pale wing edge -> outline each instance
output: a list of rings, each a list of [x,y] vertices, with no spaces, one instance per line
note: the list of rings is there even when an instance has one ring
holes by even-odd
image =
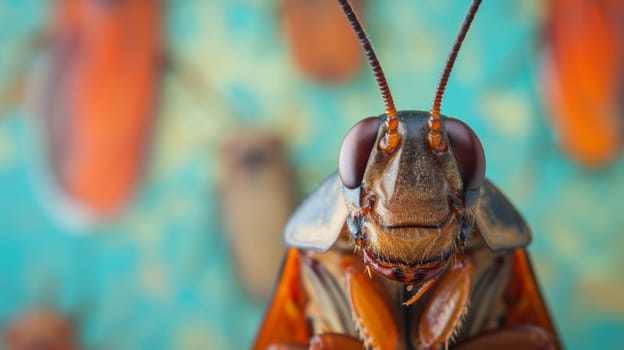
[[[305,199],[290,218],[287,223],[284,230],[283,237],[286,245],[297,248],[314,250],[323,252],[328,250],[334,243],[337,239],[344,226],[348,213],[343,194],[342,184],[336,171],[325,180],[321,184],[309,197]]]

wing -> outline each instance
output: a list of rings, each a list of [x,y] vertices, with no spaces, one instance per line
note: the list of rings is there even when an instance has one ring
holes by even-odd
[[[482,186],[479,200],[476,212],[476,223],[480,232],[489,248],[495,252],[509,251],[518,248],[527,246],[531,240],[531,235],[530,230],[522,217],[506,197],[487,179]]]
[[[331,175],[320,185],[318,189],[307,198],[304,201],[290,218],[285,227],[284,232],[284,241],[289,246],[304,249],[314,250],[323,252],[327,250],[331,247],[338,237],[345,224],[348,212],[343,193],[342,184],[336,171]]]
[[[305,313],[305,307],[307,300],[301,281],[301,271],[298,250],[290,248],[287,253],[276,285],[268,308],[265,313],[263,322],[256,337],[255,343],[252,348],[255,350],[263,350],[268,348],[273,344],[308,344],[311,334]]]
[[[539,327],[549,332],[556,344],[557,349],[561,348],[560,339],[554,326],[537,283],[530,260],[525,250],[519,249],[512,254],[513,262],[510,283],[507,289],[505,300],[508,301],[505,326],[524,325],[531,325]]]

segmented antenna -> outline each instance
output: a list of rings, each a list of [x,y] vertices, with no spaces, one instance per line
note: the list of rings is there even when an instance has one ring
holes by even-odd
[[[384,74],[373,48],[365,32],[351,6],[347,0],[338,0],[338,1],[350,24],[354,30],[366,54],[370,66],[373,71],[374,75],[379,87],[385,105],[387,118],[385,123],[387,130],[381,143],[380,148],[385,151],[390,151],[396,147],[400,141],[400,137],[398,133],[398,121],[396,109]]]
[[[457,36],[452,49],[448,57],[447,62],[441,77],[439,83],[430,112],[428,140],[429,146],[437,151],[444,151],[447,147],[443,140],[440,132],[441,122],[439,118],[442,100],[448,80],[459,51],[472,22],[482,1],[480,0],[473,0],[473,1],[465,17]]]

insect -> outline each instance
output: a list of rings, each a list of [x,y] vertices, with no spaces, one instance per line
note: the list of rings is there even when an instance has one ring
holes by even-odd
[[[283,26],[283,30],[287,40],[291,55],[300,71],[309,78],[326,83],[337,83],[349,80],[356,74],[360,67],[359,43],[352,34],[348,24],[344,22],[340,9],[336,7],[332,0],[285,0],[281,2],[280,12]],[[355,0],[351,5],[357,10],[364,7],[363,0]]]
[[[46,41],[50,48],[45,80],[35,93],[38,98],[37,121],[51,174],[51,185],[55,198],[90,220],[101,220],[115,214],[128,199],[141,173],[154,114],[161,69],[161,3],[134,0],[113,1],[62,0],[53,9],[52,22]]]
[[[599,1],[577,0],[572,1],[550,0],[547,7],[545,29],[544,81],[545,103],[557,132],[561,146],[571,157],[584,166],[595,167],[606,165],[621,153],[623,143],[624,129],[621,100],[623,85],[621,60],[624,56],[624,41],[621,34],[624,15],[624,2],[619,0],[611,1]],[[588,123],[594,126],[590,132],[587,127]]]
[[[296,187],[293,174],[282,142],[276,135],[256,129],[238,128],[236,132],[228,136],[219,147],[219,196],[221,224],[226,234],[239,279],[247,292],[257,300],[266,300],[271,291],[273,278],[279,267],[284,248],[280,243],[279,233],[296,204]],[[272,197],[270,206],[264,205],[266,197]],[[248,254],[258,249],[268,254]]]
[[[338,0],[364,48],[385,102],[385,114],[360,121],[347,134],[340,149],[338,171],[332,175],[298,208],[285,227],[284,238],[289,247],[273,297],[254,345],[254,349],[420,349],[454,348],[459,349],[550,349],[559,347],[559,340],[536,283],[525,248],[531,239],[529,229],[515,208],[493,184],[485,179],[485,158],[481,144],[475,133],[463,122],[440,114],[443,93],[459,48],[482,1],[474,0],[462,25],[444,70],[430,111],[396,111],[384,74],[365,33],[347,0]]]

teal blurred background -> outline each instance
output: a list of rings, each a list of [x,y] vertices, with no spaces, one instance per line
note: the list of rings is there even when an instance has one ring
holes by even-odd
[[[29,108],[19,100],[0,114],[0,327],[23,309],[44,305],[55,307],[78,321],[82,346],[89,349],[248,349],[265,306],[248,299],[236,278],[219,222],[216,179],[218,143],[241,124],[274,130],[284,139],[304,194],[309,192],[336,167],[337,152],[344,133],[359,119],[383,113],[383,105],[371,74],[364,65],[354,80],[339,86],[320,85],[299,74],[291,59],[277,17],[277,2],[257,0],[169,1],[165,6],[167,47],[163,55],[171,58],[172,66],[164,72],[160,106],[145,177],[126,211],[113,221],[80,232],[54,216],[38,192],[32,164],[34,151],[28,124]],[[442,113],[464,119],[480,136],[487,155],[487,175],[513,200],[535,232],[530,250],[541,286],[567,349],[617,349],[624,327],[624,221],[620,206],[624,195],[624,163],[621,159],[602,170],[584,170],[560,152],[541,106],[539,31],[540,1],[485,1],[462,50],[445,97]],[[468,4],[447,0],[367,1],[365,24],[387,76],[398,109],[428,109],[441,69]],[[0,86],[6,86],[15,72],[42,59],[36,50],[27,62],[20,58],[25,46],[44,25],[49,2],[37,0],[0,0]],[[200,90],[176,76],[187,67],[208,87]]]

